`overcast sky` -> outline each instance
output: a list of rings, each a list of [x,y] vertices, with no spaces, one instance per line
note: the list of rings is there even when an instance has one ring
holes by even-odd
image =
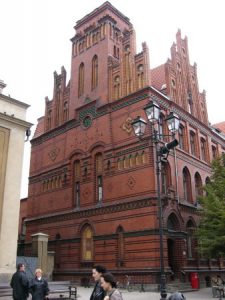
[[[71,45],[70,39],[74,36],[74,26],[78,20],[105,2],[100,0],[85,0],[81,1],[71,0],[6,0],[1,2],[0,9],[1,13],[0,20],[0,77],[7,85],[3,93],[31,105],[27,113],[27,120],[35,124],[38,117],[42,116],[44,112],[45,95],[52,99],[53,85],[53,71],[60,72],[60,68],[64,65],[67,71],[67,82],[70,77]],[[224,0],[208,0],[204,1],[188,0],[141,0],[137,1],[125,0],[110,0],[112,4],[125,15],[130,18],[136,32],[137,46],[138,51],[141,51],[141,43],[146,41],[150,51],[150,64],[151,68],[166,62],[167,58],[170,57],[170,47],[175,40],[177,29],[181,29],[182,37],[188,36],[190,61],[197,64],[199,85],[200,91],[206,90],[209,120],[212,124],[225,121],[224,77],[225,63],[225,44],[224,40],[225,34]],[[24,171],[23,178],[28,177],[29,154],[28,143],[25,148]],[[27,180],[23,179],[21,197],[27,196]]]

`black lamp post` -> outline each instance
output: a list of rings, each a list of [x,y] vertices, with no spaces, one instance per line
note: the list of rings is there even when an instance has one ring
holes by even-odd
[[[153,142],[155,146],[156,169],[157,185],[157,196],[159,215],[159,226],[160,248],[160,290],[161,300],[165,299],[167,298],[166,285],[166,277],[164,267],[164,261],[163,238],[163,222],[162,224],[163,214],[160,186],[160,175],[162,158],[167,159],[170,150],[178,145],[178,141],[175,139],[169,143],[164,144],[163,146],[159,147],[159,138],[166,135],[159,135],[158,131],[154,125],[159,124],[160,114],[160,108],[156,102],[150,101],[144,108],[148,120],[152,125],[153,129],[153,133],[150,138]],[[145,120],[138,116],[132,123],[135,135],[140,138],[144,135],[147,124]],[[179,129],[179,118],[175,113],[171,112],[166,119],[168,126],[169,131],[173,134],[169,136],[174,136],[175,132]]]

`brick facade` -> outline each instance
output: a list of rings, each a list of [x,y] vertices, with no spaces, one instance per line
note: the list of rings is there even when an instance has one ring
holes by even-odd
[[[131,127],[131,121],[138,115],[144,117],[143,107],[153,98],[162,108],[162,118],[172,111],[178,114],[181,120],[181,131],[175,135],[180,143],[175,152],[171,151],[165,166],[165,181],[161,192],[163,205],[164,247],[165,268],[168,275],[173,273],[179,278],[198,268],[208,268],[197,252],[193,232],[199,221],[199,208],[197,197],[211,173],[210,163],[213,157],[225,151],[225,139],[208,124],[207,109],[204,92],[199,93],[196,65],[191,66],[189,60],[187,38],[182,39],[180,30],[177,34],[177,40],[171,48],[171,57],[166,63],[151,71],[147,46],[144,42],[141,53],[136,53],[135,30],[128,19],[108,2],[104,4],[77,22],[75,27],[76,33],[72,40],[71,75],[69,83],[66,85],[66,70],[62,67],[61,74],[54,73],[54,90],[52,100],[46,99],[45,115],[39,119],[36,131],[32,141],[31,160],[27,209],[25,248],[26,254],[31,252],[31,234],[42,232],[49,235],[49,250],[55,250],[55,278],[80,279],[90,274],[91,265],[101,263],[120,277],[131,273],[137,282],[145,280],[155,282],[159,276],[160,263],[157,192],[154,152],[150,139],[151,129],[146,133],[145,138],[140,141],[135,137]],[[164,134],[169,134],[164,120],[162,125]],[[144,273],[152,276],[143,277]],[[161,145],[168,140],[167,136]]]

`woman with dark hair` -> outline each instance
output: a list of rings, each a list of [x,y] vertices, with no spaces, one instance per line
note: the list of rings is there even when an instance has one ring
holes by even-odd
[[[101,277],[101,286],[104,290],[106,292],[106,296],[105,296],[104,300],[123,300],[122,295],[118,289],[115,287],[117,286],[116,281],[114,277],[111,273],[103,273]]]
[[[105,296],[105,292],[103,288],[101,287],[100,280],[101,276],[106,272],[106,268],[105,267],[100,265],[97,265],[93,267],[92,272],[92,277],[94,278],[95,282],[95,286],[90,298],[90,300],[103,300]]]

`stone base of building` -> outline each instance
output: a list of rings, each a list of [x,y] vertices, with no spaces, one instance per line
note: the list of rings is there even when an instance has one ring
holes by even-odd
[[[8,270],[4,268],[0,268],[0,283],[3,284],[9,284],[11,280],[12,276],[15,271],[15,269],[13,270]]]

